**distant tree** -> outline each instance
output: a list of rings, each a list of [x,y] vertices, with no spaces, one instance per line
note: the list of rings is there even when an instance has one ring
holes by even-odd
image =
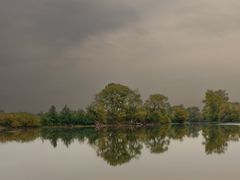
[[[144,103],[144,108],[146,109],[147,113],[147,120],[151,122],[168,123],[170,122],[170,105],[166,96],[159,94],[154,94],[150,95],[148,100]]]
[[[225,103],[222,105],[221,105],[218,116],[219,121],[224,122],[234,122],[239,121],[240,117],[240,108],[239,104],[235,103],[232,103],[228,102],[230,103]]]
[[[179,105],[177,106],[173,106],[172,109],[172,122],[179,123],[183,123],[187,121],[188,121],[189,116],[188,112],[184,107],[183,105]]]
[[[59,118],[61,122],[60,124],[64,125],[68,125],[73,124],[72,116],[70,108],[66,105],[65,105],[61,111],[59,115]]]
[[[74,125],[90,125],[94,124],[94,119],[91,115],[87,113],[83,110],[80,110],[76,111],[71,111],[71,124]]]
[[[59,125],[58,112],[57,114],[56,107],[53,105],[52,105],[47,113],[46,113],[42,116],[41,121],[43,125]]]
[[[205,93],[205,98],[203,101],[204,105],[205,103],[203,110],[203,115],[206,120],[214,122],[218,122],[222,119],[218,119],[220,118],[219,115],[221,109],[223,105],[224,107],[229,100],[228,95],[225,90],[219,90],[215,91],[211,90],[207,90],[206,95]]]
[[[93,109],[98,110],[98,112],[101,112],[101,116],[105,116],[105,111],[107,114],[107,119],[108,123],[113,123],[118,122],[116,123],[130,122],[134,121],[135,115],[137,111],[141,106],[142,105],[142,101],[140,95],[137,91],[132,90],[128,87],[120,84],[110,83],[99,93],[96,95],[95,100],[93,103]],[[97,113],[96,116],[98,116]]]
[[[203,120],[202,115],[199,108],[197,107],[188,107],[187,109],[189,116],[189,121],[192,122],[198,122]]]

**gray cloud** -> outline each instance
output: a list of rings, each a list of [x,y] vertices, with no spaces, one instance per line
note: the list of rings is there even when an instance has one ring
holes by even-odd
[[[240,86],[236,83],[240,74],[238,68],[240,64],[239,59],[240,32],[239,13],[240,2],[236,0],[201,0],[197,1],[187,0],[124,0],[120,1],[114,0],[21,0],[1,0],[0,5],[0,98],[0,109],[5,109],[9,111],[31,111],[36,112],[47,109],[52,103],[60,107],[67,104],[75,108],[88,106],[94,95],[108,82],[117,82],[125,84],[133,88],[139,88],[144,98],[151,93],[158,92],[168,95],[173,104],[180,103],[187,105],[201,105],[201,101],[204,91],[209,88],[223,88],[228,90],[234,100],[240,100],[239,92]]]
[[[89,36],[110,31],[127,24],[137,18],[137,15],[134,9],[128,7],[123,4],[104,0],[100,2],[96,0],[71,0],[67,1],[63,0],[44,0],[40,1],[36,0],[25,0],[21,1],[13,0],[8,1],[2,0],[0,8],[0,16],[1,28],[0,32],[1,42],[0,46],[1,52],[1,65],[7,64],[18,61],[28,61],[41,60],[53,58],[57,56],[61,56],[64,49],[72,46],[76,43],[81,42]]]

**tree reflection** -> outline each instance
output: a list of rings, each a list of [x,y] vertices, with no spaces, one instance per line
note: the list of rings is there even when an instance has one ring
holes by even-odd
[[[40,132],[39,129],[24,129],[20,130],[6,131],[4,131],[0,132],[0,143],[12,142],[13,141],[22,143],[34,141],[36,139],[40,136]]]
[[[170,139],[168,135],[169,129],[170,126],[162,126],[158,128],[154,128],[148,129],[144,135],[145,139],[145,143],[146,147],[150,149],[151,153],[162,153],[168,150],[168,147],[170,143]]]
[[[43,128],[41,131],[41,138],[44,142],[44,140],[49,140],[53,147],[55,148],[57,147],[58,141],[62,141],[65,146],[68,147],[75,141],[73,140],[78,140],[80,143],[85,141],[85,139],[89,139],[89,141],[90,141],[97,138],[97,131],[96,131],[92,128]]]
[[[97,155],[105,160],[109,165],[114,166],[121,165],[139,157],[144,146],[152,153],[165,153],[169,148],[172,140],[183,141],[188,138],[196,138],[201,134],[204,139],[202,144],[204,145],[206,154],[219,154],[227,152],[228,143],[231,141],[238,141],[240,137],[240,126],[228,125],[218,125],[190,124],[180,125],[176,124],[174,125],[166,125],[157,127],[127,128],[104,128],[100,129],[88,128],[51,128],[20,130],[8,131],[0,132],[0,143],[12,142],[13,141],[22,143],[26,142],[30,142],[38,138],[40,138],[43,142],[48,140],[55,149],[61,141],[68,148],[73,142],[77,142],[81,143],[85,142],[95,149]]]
[[[224,153],[226,152],[229,140],[230,141],[237,141],[239,140],[240,132],[240,127],[238,126],[228,126],[214,125],[212,126],[207,126],[202,129],[203,133],[202,133],[205,140],[203,143],[205,146],[205,150],[206,154],[211,154],[215,153],[219,154]]]
[[[96,151],[98,156],[102,157],[105,160],[111,165],[113,166],[120,165],[124,163],[129,162],[131,159],[136,158],[141,154],[142,145],[134,131],[129,129],[124,129],[126,130],[111,130],[104,134],[106,135],[100,137],[90,144],[94,147]]]

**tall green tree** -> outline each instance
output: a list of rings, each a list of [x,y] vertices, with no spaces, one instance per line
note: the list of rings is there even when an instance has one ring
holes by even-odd
[[[151,122],[168,123],[170,122],[170,105],[166,96],[159,94],[153,94],[149,96],[149,97],[144,104],[144,108],[146,109],[147,113],[147,120]]]
[[[112,123],[117,122],[117,123],[126,122],[131,122],[135,120],[135,116],[138,109],[141,108],[142,102],[140,94],[136,90],[132,90],[128,87],[124,85],[112,83],[110,83],[99,93],[96,95],[94,105],[95,106],[102,112],[106,112],[107,114],[107,119],[108,123]]]
[[[189,116],[189,121],[192,122],[198,122],[203,120],[203,119],[200,109],[197,107],[188,107],[187,109]]]
[[[66,104],[61,111],[59,115],[59,118],[61,122],[60,123],[60,124],[65,125],[69,125],[73,124],[73,120],[72,116],[73,117],[70,109]]]
[[[224,122],[236,122],[240,120],[240,105],[237,103],[233,103],[229,102],[227,103],[223,103],[225,104],[221,105],[218,116],[219,121]]]
[[[172,122],[177,123],[183,123],[187,121],[188,121],[189,115],[188,111],[186,109],[183,105],[176,105],[178,106],[173,106],[172,109]]]
[[[41,123],[44,125],[59,125],[59,121],[58,117],[59,119],[58,114],[56,108],[54,105],[52,105],[47,113],[44,114],[42,118]]]
[[[206,95],[205,93],[205,98],[203,101],[204,105],[205,103],[203,110],[203,115],[206,120],[214,122],[218,122],[222,119],[219,118],[219,114],[222,107],[223,105],[224,107],[227,102],[228,104],[229,99],[228,95],[225,90],[217,90],[215,91],[211,90],[207,90]]]

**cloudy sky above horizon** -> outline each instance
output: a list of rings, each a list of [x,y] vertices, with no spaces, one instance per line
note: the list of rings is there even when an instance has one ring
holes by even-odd
[[[172,104],[183,104],[187,106],[200,106],[206,89],[226,89],[233,101],[240,101],[240,86],[238,82],[240,61],[240,1],[233,0],[140,0],[13,0],[0,0],[0,108],[9,111],[24,111],[37,112],[47,110],[51,104],[56,104],[59,108],[66,104],[73,108],[85,108],[93,99],[95,94],[99,91],[108,83],[113,82],[125,84],[134,89],[138,88],[144,99],[151,93],[161,93],[167,96]]]

